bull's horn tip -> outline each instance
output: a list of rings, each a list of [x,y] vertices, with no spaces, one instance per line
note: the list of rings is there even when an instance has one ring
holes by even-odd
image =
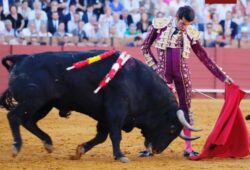
[[[69,71],[75,68],[73,67],[75,66],[70,66],[72,67],[67,67],[66,70]]]

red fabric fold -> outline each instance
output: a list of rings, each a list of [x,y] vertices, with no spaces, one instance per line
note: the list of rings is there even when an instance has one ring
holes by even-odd
[[[250,154],[250,140],[248,130],[244,119],[241,111],[239,107],[241,101],[245,94],[237,85],[233,84],[230,85],[226,84],[225,87],[225,101],[219,116],[214,127],[207,140],[200,155],[195,157],[190,157],[189,160],[199,160],[207,158],[218,157],[235,157],[239,158],[244,157]]]

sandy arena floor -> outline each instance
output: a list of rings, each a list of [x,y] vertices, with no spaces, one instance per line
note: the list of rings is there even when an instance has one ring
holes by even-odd
[[[44,169],[55,169],[59,170],[64,169],[103,169],[126,170],[151,169],[149,170],[160,169],[179,169],[183,170],[190,169],[197,169],[201,170],[206,169],[212,170],[223,169],[241,170],[246,169],[250,170],[250,156],[243,159],[213,159],[202,161],[190,161],[182,157],[184,142],[178,138],[160,155],[148,158],[141,158],[137,157],[137,153],[143,148],[143,142],[144,140],[138,129],[134,129],[130,134],[123,133],[122,147],[121,147],[125,154],[130,158],[131,162],[127,164],[124,164],[113,160],[110,138],[104,143],[94,148],[80,159],[75,161],[69,160],[69,156],[74,154],[77,145],[86,141],[93,137],[95,134],[95,128],[96,122],[90,118],[82,114],[74,113],[67,119],[60,118],[57,111],[53,110],[45,119],[39,122],[40,127],[52,137],[54,144],[54,152],[49,154],[44,150],[41,141],[24,129],[21,129],[24,143],[23,147],[19,155],[15,158],[11,158],[11,151],[12,137],[7,122],[6,111],[2,109],[0,111],[0,169]],[[200,151],[206,139],[216,120],[223,102],[222,100],[193,100],[193,109],[195,117],[196,126],[205,130],[194,135],[201,135],[201,139],[193,142],[194,148],[198,151]],[[250,100],[243,100],[241,104],[241,108],[244,114],[250,114]],[[250,120],[247,124],[250,130]]]

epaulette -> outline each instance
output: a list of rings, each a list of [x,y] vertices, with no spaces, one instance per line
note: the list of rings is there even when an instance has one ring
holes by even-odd
[[[191,39],[192,37],[192,40],[195,40],[193,41],[198,40],[200,39],[200,32],[195,28],[191,26],[188,26],[187,29],[187,33],[190,37]]]
[[[165,27],[169,24],[170,20],[169,18],[164,17],[162,18],[155,18],[153,19],[153,23],[152,24],[155,29],[161,29]]]

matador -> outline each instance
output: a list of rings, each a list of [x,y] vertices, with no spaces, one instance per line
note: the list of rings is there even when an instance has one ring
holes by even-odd
[[[194,20],[195,14],[193,10],[190,6],[179,7],[175,18],[169,18],[163,17],[155,18],[147,36],[142,46],[142,50],[147,64],[154,70],[158,73],[161,78],[165,80],[168,85],[174,83],[178,97],[179,103],[180,108],[184,111],[187,119],[192,126],[193,123],[192,112],[190,112],[191,104],[191,95],[192,89],[191,85],[190,72],[187,62],[190,52],[191,48],[201,62],[210,70],[213,75],[223,82],[232,83],[232,79],[223,72],[221,68],[215,64],[215,62],[210,58],[209,58],[207,53],[202,46],[199,40],[200,35],[199,31],[194,28],[189,24]],[[194,156],[199,154],[192,149],[191,141],[185,141],[184,157]],[[158,57],[158,61],[154,56],[150,48],[153,43],[157,51]],[[147,150],[140,152],[140,156],[149,156],[151,153]],[[191,132],[184,128],[183,131],[186,136],[191,136]]]

